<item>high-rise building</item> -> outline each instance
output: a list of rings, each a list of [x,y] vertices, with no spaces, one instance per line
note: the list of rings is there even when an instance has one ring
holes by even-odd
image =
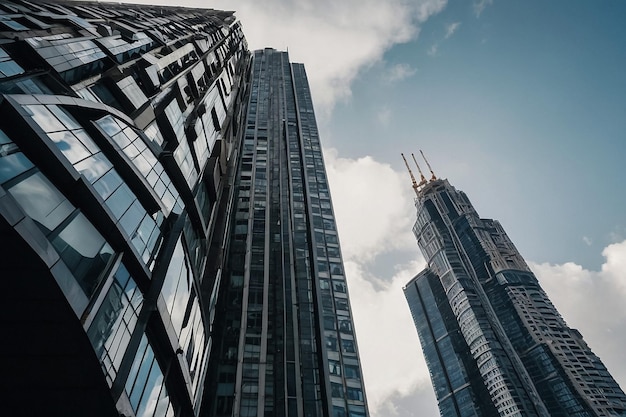
[[[499,222],[480,218],[465,194],[457,190],[447,181],[434,177],[417,183],[411,174],[416,195],[417,220],[413,229],[419,246],[427,262],[427,267],[407,284],[404,290],[420,339],[442,417],[467,416],[626,416],[626,396],[600,360],[590,349],[578,331],[568,327],[503,229]]]
[[[219,298],[218,311],[226,316],[217,332],[219,359],[215,361],[213,395],[218,399],[210,415],[221,416],[257,416],[307,416],[359,417],[367,414],[353,325],[335,222],[307,78],[302,64],[290,64],[287,53],[266,49],[254,53],[248,107],[239,165],[234,183],[235,195],[231,215],[234,220],[224,280],[228,282]]]
[[[5,336],[0,347],[0,388],[3,411],[10,415],[119,416],[355,416],[367,415],[345,280],[309,89],[302,65],[290,64],[287,55],[269,49],[250,54],[240,25],[232,12],[187,8],[88,2],[46,2],[17,0],[0,2],[0,275],[4,284],[0,296],[0,328]]]

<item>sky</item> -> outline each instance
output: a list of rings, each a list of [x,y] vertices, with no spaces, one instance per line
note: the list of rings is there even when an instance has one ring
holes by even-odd
[[[499,220],[569,325],[579,329],[622,387],[626,389],[626,361],[622,360],[626,337],[626,186],[626,89],[626,1],[452,0],[175,0],[180,5],[235,10],[251,49],[270,47],[289,51],[291,61],[305,63],[315,106],[341,241],[371,417],[438,417],[436,402],[402,287],[426,265],[410,232],[415,216],[412,186],[399,153],[425,152],[436,174],[467,193],[481,217]]]

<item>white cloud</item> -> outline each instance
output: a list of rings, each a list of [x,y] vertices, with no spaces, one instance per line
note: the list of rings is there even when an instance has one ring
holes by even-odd
[[[396,172],[389,165],[378,162],[369,156],[356,159],[341,158],[335,149],[325,149],[324,156],[342,248],[344,259],[365,262],[373,261],[377,255],[397,249],[415,248],[415,240],[411,232],[415,214],[414,206],[411,200],[411,187],[408,175]]]
[[[381,59],[385,51],[395,44],[407,42],[419,33],[419,24],[444,8],[447,0],[388,0],[384,2],[373,0],[346,0],[339,2],[328,0],[301,0],[297,1],[271,0],[260,2],[253,0],[242,0],[236,1],[216,0],[210,7],[236,10],[251,49],[270,47],[289,50],[291,61],[305,63],[318,115],[327,116],[332,109],[335,102],[350,97],[352,83],[359,71],[372,65]]]
[[[394,82],[401,81],[410,77],[415,74],[417,70],[408,64],[404,63],[400,63],[392,66],[388,70],[384,77],[387,82]]]
[[[445,26],[445,33],[443,39],[437,41],[428,49],[427,53],[429,56],[433,56],[437,55],[439,48],[440,44],[444,41],[448,39],[457,31],[461,24],[460,22],[453,22]]]
[[[449,38],[457,31],[461,24],[460,22],[454,22],[447,25],[446,26],[446,33],[444,39],[448,39]]]
[[[362,265],[352,261],[345,262],[346,274],[348,281],[352,308],[358,340],[359,350],[365,380],[368,403],[372,416],[387,416],[397,414],[392,400],[412,395],[419,388],[432,390],[428,371],[422,355],[420,342],[407,304],[403,294],[402,287],[423,268],[425,263],[423,259],[403,266],[396,271],[394,276],[383,280],[370,275]],[[430,400],[432,408],[433,395]]]
[[[613,243],[618,242],[620,242],[626,239],[626,227],[625,227],[621,225],[616,225],[613,230],[608,233],[607,237],[609,241]]]
[[[493,0],[478,0],[473,3],[473,6],[476,17],[480,17],[480,16],[486,7],[493,4]]]
[[[593,240],[587,236],[583,236],[582,241],[583,239],[583,241],[586,245],[591,246],[593,242]]]

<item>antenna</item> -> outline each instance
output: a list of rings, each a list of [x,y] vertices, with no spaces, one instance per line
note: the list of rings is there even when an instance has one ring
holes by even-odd
[[[422,150],[420,150],[420,152],[428,167],[432,175],[430,181],[437,180],[437,178],[434,173],[431,167]]]
[[[414,154],[412,153],[411,155],[414,161],[414,162],[418,169],[421,179],[420,183],[418,184],[419,186],[423,185],[427,183],[427,181],[421,170],[421,169],[415,158]]]
[[[419,197],[418,188],[419,186],[415,179],[415,178],[411,170],[403,153],[401,153],[401,155],[404,161],[406,167],[409,172],[412,182],[412,186],[417,196],[418,195]]]

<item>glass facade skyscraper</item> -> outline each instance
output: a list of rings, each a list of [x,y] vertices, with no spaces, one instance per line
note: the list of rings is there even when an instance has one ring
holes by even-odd
[[[589,348],[578,331],[568,327],[503,229],[499,222],[480,218],[465,194],[455,189],[447,180],[436,179],[434,175],[430,181],[415,182],[417,218],[413,231],[419,246],[427,261],[427,268],[410,281],[404,290],[421,342],[442,417],[467,416],[626,416],[626,396],[600,360]]]
[[[7,338],[0,348],[0,389],[3,394],[2,409],[15,415],[164,416],[366,416],[367,412],[342,263],[309,89],[302,65],[290,64],[286,54],[267,49],[251,54],[233,12],[187,8],[74,2],[47,3],[18,0],[0,3],[0,274],[5,285],[0,293],[0,326]]]
[[[220,332],[219,360],[215,361],[217,404],[211,415],[230,416],[233,409],[241,416],[365,416],[367,412],[347,289],[329,191],[307,78],[302,64],[290,64],[287,53],[268,49],[253,54],[250,94],[239,166],[235,181],[235,197],[232,210],[234,225],[230,241],[226,279],[228,283],[217,306],[227,314]]]

